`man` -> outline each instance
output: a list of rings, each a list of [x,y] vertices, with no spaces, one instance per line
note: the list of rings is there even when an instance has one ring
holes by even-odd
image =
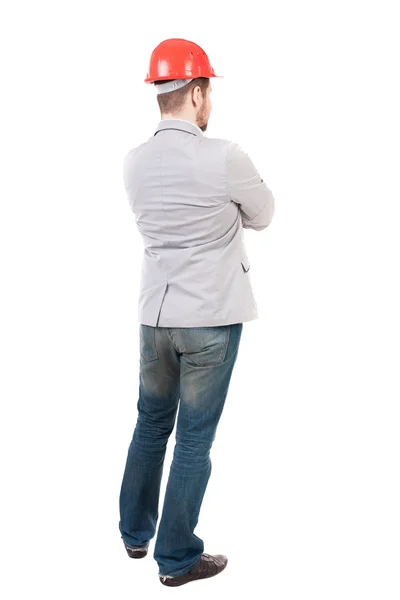
[[[154,553],[159,569],[159,578],[164,585],[176,586],[218,574],[228,564],[225,556],[204,554],[204,543],[194,533],[211,470],[210,451],[223,409],[241,338],[243,322],[259,318],[249,278],[250,264],[244,247],[243,228],[261,231],[270,224],[275,210],[274,198],[249,157],[237,143],[205,136],[211,112],[211,78],[216,77],[206,54],[198,45],[184,39],[170,39],[161,43],[152,53],[147,83],[154,83],[161,114],[161,122],[149,140],[128,153],[123,163],[123,179],[128,198],[145,245],[142,267],[139,303],[140,341],[140,377],[137,424],[130,444],[120,494],[120,532],[129,557],[144,558],[156,530],[160,487],[167,442],[174,427],[179,404],[175,446]]]

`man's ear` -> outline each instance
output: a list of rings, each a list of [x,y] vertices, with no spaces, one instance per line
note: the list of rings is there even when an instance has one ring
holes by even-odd
[[[191,91],[191,95],[193,106],[194,104],[194,99],[195,91],[196,87],[192,89]],[[201,93],[201,87],[200,89],[200,95]]]

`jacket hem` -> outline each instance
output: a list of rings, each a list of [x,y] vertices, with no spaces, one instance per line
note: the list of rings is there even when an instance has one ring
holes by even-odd
[[[258,312],[246,315],[239,315],[235,317],[208,319],[204,317],[201,319],[188,319],[185,323],[185,319],[173,318],[175,319],[166,319],[164,318],[159,321],[157,327],[173,327],[178,328],[201,327],[209,327],[224,326],[233,324],[246,322],[258,319]],[[149,322],[144,318],[139,318],[139,323],[141,324],[154,326],[153,322]]]

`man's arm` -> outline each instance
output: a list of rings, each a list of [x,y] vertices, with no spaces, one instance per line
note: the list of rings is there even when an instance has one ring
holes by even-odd
[[[271,191],[260,176],[255,166],[247,153],[243,150],[239,144],[232,142],[227,150],[227,180],[229,193],[231,200],[238,204],[242,218],[243,227],[260,231],[264,229],[271,223],[275,210],[275,202],[274,197]]]

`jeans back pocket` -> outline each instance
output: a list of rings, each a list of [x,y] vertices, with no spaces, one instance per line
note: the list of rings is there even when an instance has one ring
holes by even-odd
[[[152,326],[140,324],[140,353],[143,359],[147,361],[150,361],[158,359],[158,354],[155,339],[155,328]]]

